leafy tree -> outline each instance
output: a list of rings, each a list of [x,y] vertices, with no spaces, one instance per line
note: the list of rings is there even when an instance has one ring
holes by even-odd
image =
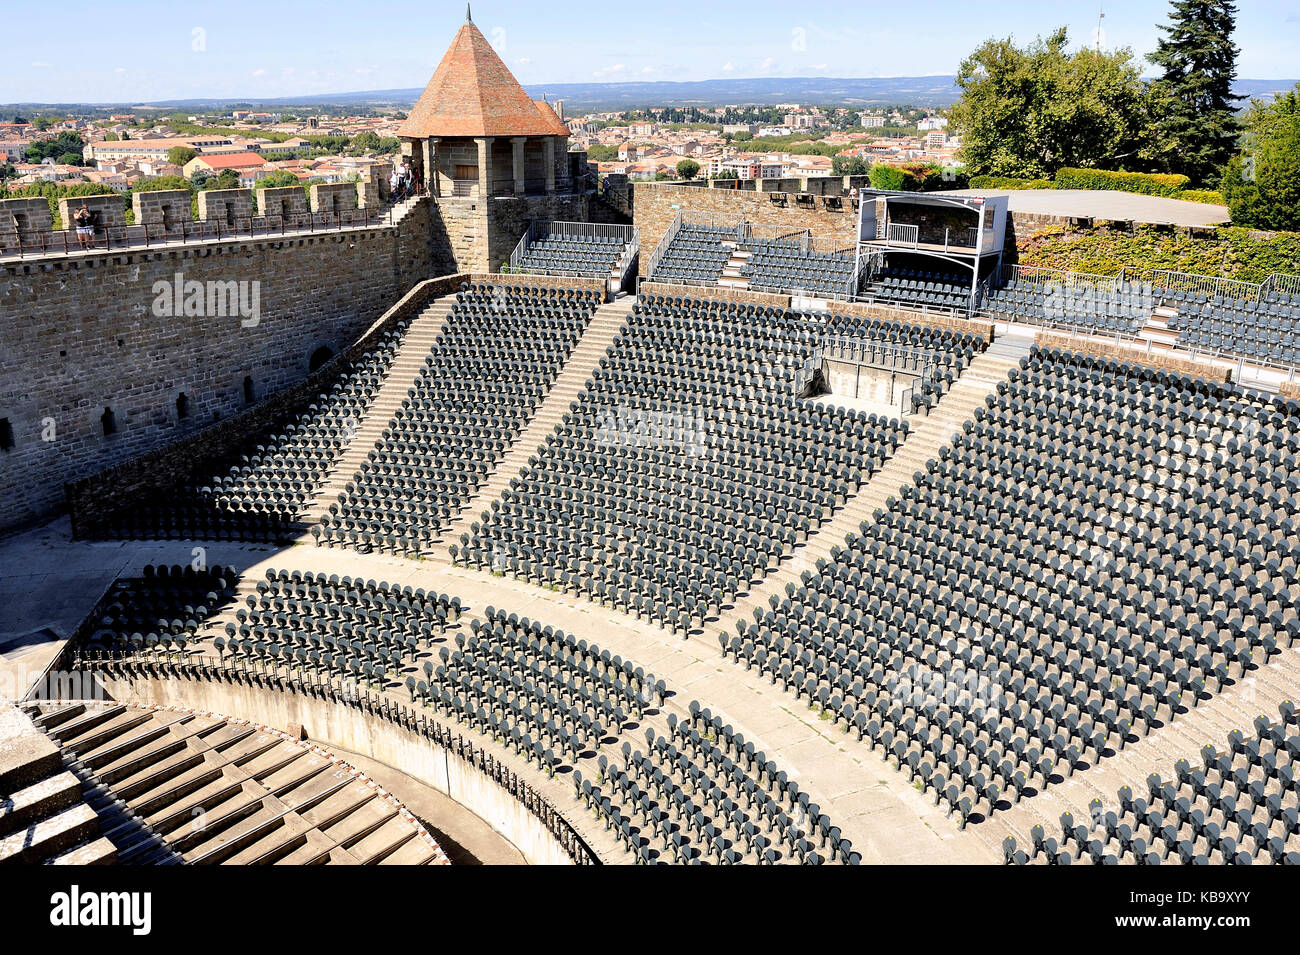
[[[833,156],[832,161],[832,174],[837,176],[852,175],[868,175],[870,171],[870,164],[866,159],[860,156]]]
[[[618,151],[617,147],[598,144],[592,144],[587,150],[589,161],[596,162],[610,162],[618,159]]]
[[[676,164],[676,170],[679,178],[687,180],[694,179],[699,172],[700,166],[698,162],[688,158],[684,158]]]
[[[62,157],[69,155],[75,156],[75,164],[81,165],[84,142],[78,134],[65,131],[50,139],[39,140],[30,144],[26,151],[27,162],[38,163],[48,157],[60,162],[66,162]]]
[[[109,142],[114,142],[119,141],[119,137],[117,133],[113,132],[107,132],[104,137],[104,141]]]
[[[198,155],[197,151],[189,147],[183,146],[176,146],[169,149],[167,155],[168,162],[173,165],[183,167]]]
[[[1234,153],[1239,129],[1235,111],[1240,97],[1232,93],[1238,49],[1232,40],[1236,17],[1236,4],[1230,0],[1171,0],[1170,23],[1159,27],[1164,35],[1148,59],[1164,71],[1154,85],[1163,98],[1163,107],[1157,119],[1156,137],[1165,145],[1163,171],[1185,174],[1196,183],[1209,183]]]
[[[1144,132],[1145,90],[1131,50],[1101,51],[1085,48],[1069,53],[1067,29],[1061,28],[1045,39],[1041,37],[1022,50],[1010,38],[987,40],[960,64],[956,80],[963,94],[950,117],[963,136],[962,157],[969,174],[1031,178],[1049,176],[1062,166],[1113,169],[1140,160],[1148,143]]]
[[[130,189],[130,193],[175,190],[185,189],[194,191],[195,187],[193,183],[179,176],[159,176],[139,179]]]
[[[747,130],[742,130],[732,134],[731,134],[734,141],[741,142],[746,142],[751,141],[755,138],[753,133],[752,133]]]
[[[1227,203],[1234,225],[1282,231],[1300,231],[1300,86],[1268,104],[1254,101],[1245,118],[1244,151],[1230,160],[1224,170],[1220,187]]]
[[[299,180],[293,173],[286,170],[275,170],[257,181],[256,188],[276,188],[297,185],[299,184]]]
[[[371,131],[365,131],[354,137],[351,141],[349,152],[359,155],[365,153],[374,152],[379,149],[381,140],[377,134]]]

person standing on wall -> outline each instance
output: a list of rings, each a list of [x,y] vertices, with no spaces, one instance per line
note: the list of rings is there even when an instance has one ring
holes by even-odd
[[[84,202],[74,215],[74,223],[79,246],[83,249],[89,249],[93,242],[94,222],[94,217]]]

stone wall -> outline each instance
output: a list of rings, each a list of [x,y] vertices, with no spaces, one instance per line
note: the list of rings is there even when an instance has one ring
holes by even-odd
[[[844,202],[839,210],[829,208],[818,198],[811,207],[798,206],[791,197],[785,206],[775,204],[768,193],[722,189],[703,189],[691,186],[636,181],[633,187],[634,221],[640,231],[642,253],[639,272],[644,275],[651,256],[672,223],[679,210],[692,214],[696,218],[715,216],[722,220],[735,221],[740,215],[753,225],[793,231],[807,228],[816,239],[832,239],[847,246],[855,245],[857,233],[857,214],[850,203]]]
[[[15,445],[0,452],[0,533],[42,521],[57,512],[64,500],[63,485],[166,445],[246,409],[244,379],[249,377],[255,400],[277,393],[308,376],[310,355],[323,345],[339,355],[412,286],[431,275],[428,202],[412,208],[399,224],[289,237],[203,241],[153,250],[94,252],[0,264],[0,414],[12,430]],[[178,418],[178,397],[184,392],[188,415]]]
[[[58,200],[59,215],[63,230],[70,231],[75,229],[74,217],[84,203],[91,212],[98,212],[98,229],[121,227],[125,225],[125,206],[121,195],[106,195],[62,198]]]
[[[358,205],[358,183],[344,182],[346,183],[318,183],[310,185],[310,203],[311,211],[328,215],[334,215],[355,210]]]
[[[1158,353],[1149,353],[1114,344],[1057,334],[1040,332],[1035,335],[1035,344],[1043,348],[1055,349],[1145,366],[1160,370],[1216,381],[1226,382],[1230,380],[1230,370],[1204,362]]]
[[[234,229],[248,220],[254,215],[254,204],[252,194],[248,189],[228,189],[226,190],[207,190],[198,192],[198,216],[199,220],[220,222]]]
[[[435,259],[435,271],[496,271],[507,262],[532,220],[588,221],[589,195],[557,194],[549,196],[510,196],[485,199],[446,196],[435,200],[431,211],[434,248],[446,254]]]
[[[137,192],[132,195],[132,202],[135,224],[149,227],[151,233],[160,230],[180,232],[183,223],[193,222],[192,195],[189,190],[162,190],[150,192]]]
[[[0,251],[18,247],[19,243],[39,242],[52,231],[52,215],[48,200],[43,197],[0,199]]]
[[[308,211],[307,199],[301,186],[287,186],[260,189],[256,191],[258,215],[288,217],[305,215]]]
[[[1292,381],[1288,382],[1284,382],[1279,385],[1279,393],[1283,398],[1300,399],[1300,381]]]

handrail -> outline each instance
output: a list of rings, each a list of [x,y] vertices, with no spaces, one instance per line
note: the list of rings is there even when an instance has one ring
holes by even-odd
[[[663,256],[671,245],[683,225],[683,211],[679,209],[672,222],[652,254],[646,273],[647,277],[652,278],[660,263]]]
[[[251,238],[392,225],[396,223],[392,205],[373,211],[363,208],[335,212],[311,212],[283,215],[237,216],[232,223],[229,219],[184,220],[168,225],[141,224],[103,227],[88,246],[81,246],[75,233],[67,229],[42,234],[39,244],[14,233],[0,234],[0,259],[62,255],[152,247],[161,244],[230,239],[245,237]]]

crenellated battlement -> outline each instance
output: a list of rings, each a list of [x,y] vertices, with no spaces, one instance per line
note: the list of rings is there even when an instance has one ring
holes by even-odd
[[[75,235],[75,214],[84,205],[97,216],[91,250],[108,251],[130,247],[145,247],[158,242],[202,242],[219,238],[320,231],[392,224],[388,208],[390,163],[374,165],[366,177],[354,182],[312,184],[306,193],[301,186],[199,191],[196,195],[184,189],[132,193],[130,199],[133,222],[128,222],[126,200],[122,195],[75,196],[57,199],[59,229],[54,228],[54,214],[44,197],[0,199],[0,259],[63,255],[88,251]]]

